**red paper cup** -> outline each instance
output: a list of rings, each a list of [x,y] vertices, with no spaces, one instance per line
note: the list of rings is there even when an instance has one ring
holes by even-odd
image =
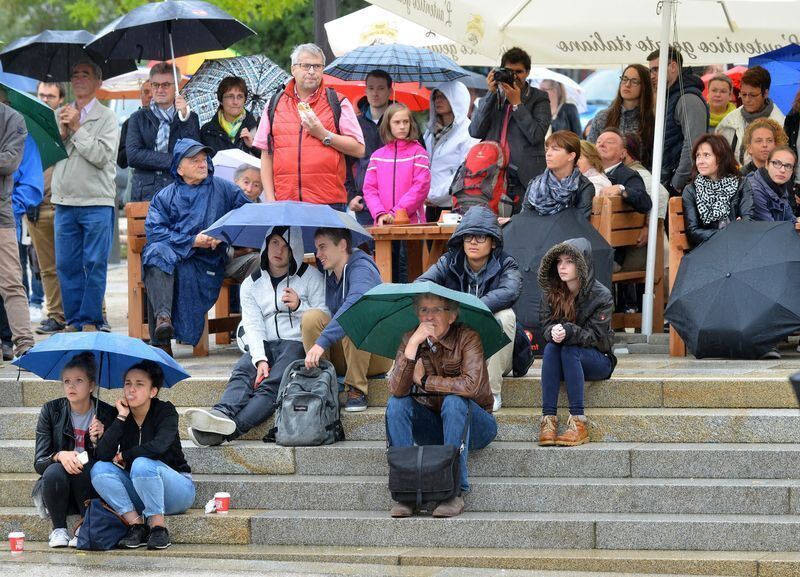
[[[230,505],[230,494],[226,492],[219,492],[214,495],[216,513],[223,514],[228,514]]]
[[[24,540],[25,536],[23,532],[11,532],[8,536],[11,554],[18,554],[23,552],[24,548]]]

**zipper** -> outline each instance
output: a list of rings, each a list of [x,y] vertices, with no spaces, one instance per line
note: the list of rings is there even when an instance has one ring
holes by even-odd
[[[303,201],[302,194],[302,148],[303,128],[301,124],[299,132],[298,147],[298,198],[301,203]]]
[[[398,151],[399,141],[395,141],[396,146],[395,147],[393,169],[393,177],[392,198],[393,202],[392,203],[392,211],[396,204],[396,171]]]
[[[275,310],[274,321],[277,339],[281,339],[278,331],[278,315],[279,313],[277,297],[277,287],[273,287],[274,300],[275,306]]]
[[[139,436],[138,445],[140,446],[142,443],[142,427],[141,425],[137,425],[139,430]]]

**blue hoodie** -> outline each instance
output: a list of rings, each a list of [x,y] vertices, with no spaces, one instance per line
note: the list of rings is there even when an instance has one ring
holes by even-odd
[[[16,224],[17,234],[17,240],[21,241],[21,219],[29,206],[37,206],[42,202],[44,191],[44,177],[39,150],[32,136],[29,133],[25,140],[22,160],[18,168],[13,175],[14,185],[12,195],[13,212]]]
[[[316,344],[327,350],[346,335],[338,320],[339,316],[348,309],[365,293],[372,288],[382,283],[379,270],[373,259],[365,253],[359,249],[354,249],[343,270],[340,281],[332,271],[326,275],[326,291],[325,298],[327,306],[333,316],[331,321],[317,339]]]

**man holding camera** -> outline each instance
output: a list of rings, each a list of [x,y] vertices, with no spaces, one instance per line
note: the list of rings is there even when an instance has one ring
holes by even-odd
[[[531,70],[531,58],[523,49],[514,47],[504,53],[501,60],[501,67],[493,69],[487,76],[489,92],[473,115],[469,131],[471,136],[484,140],[505,141],[510,152],[507,195],[514,201],[513,214],[518,213],[529,182],[545,170],[544,144],[545,136],[550,126],[551,118],[549,99],[545,92],[529,85],[526,80]]]

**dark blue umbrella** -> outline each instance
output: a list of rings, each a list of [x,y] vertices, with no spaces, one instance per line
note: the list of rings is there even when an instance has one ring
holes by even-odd
[[[800,85],[800,46],[793,44],[750,58],[748,63],[749,67],[756,66],[761,66],[769,71],[771,78],[771,84],[769,92],[769,96],[784,114],[788,114],[791,110],[794,99]]]
[[[46,30],[38,34],[20,38],[6,46],[0,54],[0,59],[6,72],[21,74],[46,82],[65,82],[70,80],[72,67],[79,62],[89,59],[99,65],[105,79],[136,70],[136,62],[131,58],[116,60],[106,60],[83,47],[95,39],[94,35],[84,30]]]
[[[294,226],[302,228],[304,233],[304,245],[307,252],[314,252],[313,243],[313,232],[318,228],[343,228],[351,231],[353,245],[357,246],[372,239],[371,235],[348,214],[335,210],[327,205],[315,204],[293,201],[280,201],[265,203],[252,203],[231,211],[219,219],[206,230],[205,234],[224,241],[233,246],[261,249],[267,234],[276,226]]]
[[[387,72],[395,82],[444,82],[470,76],[469,72],[461,67],[448,57],[425,48],[396,44],[359,47],[336,59],[325,68],[325,73],[344,80],[364,80],[369,72],[376,69],[381,69]]]
[[[48,380],[60,380],[63,366],[76,355],[86,351],[92,352],[95,356],[98,368],[97,385],[108,389],[124,387],[124,375],[131,366],[143,360],[150,360],[159,364],[164,373],[164,387],[170,387],[190,376],[176,361],[162,350],[152,347],[140,340],[123,335],[99,332],[56,334],[44,341],[37,344],[23,356],[13,361],[14,365],[18,366]]]

